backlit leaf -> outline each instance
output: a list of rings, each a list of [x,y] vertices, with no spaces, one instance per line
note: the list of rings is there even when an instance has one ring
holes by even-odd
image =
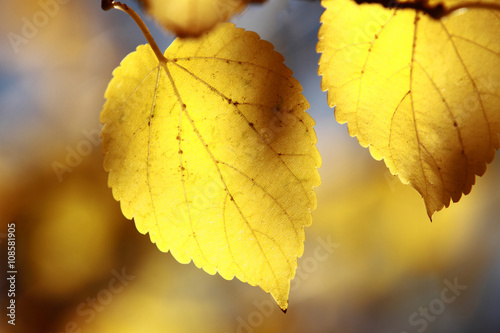
[[[415,187],[424,198],[429,216],[450,203],[450,197],[455,203],[464,194],[469,193],[477,175],[482,175],[499,147],[500,113],[500,12],[490,9],[472,9],[457,11],[439,20],[434,20],[422,12],[409,9],[387,9],[378,4],[357,4],[351,0],[322,0],[326,10],[321,19],[323,23],[319,33],[318,52],[322,53],[319,70],[323,90],[328,90],[328,105],[335,106],[336,119],[341,123],[347,122],[350,135],[356,136],[362,146],[369,146],[372,156],[378,160],[383,159],[392,173],[397,174],[402,181]],[[461,1],[443,1],[446,8],[465,2]],[[493,3],[491,0],[477,3]]]
[[[153,17],[162,25],[179,36],[198,36],[214,27],[217,23],[225,21],[235,14],[243,10],[248,2],[263,2],[263,0],[138,0],[144,6],[152,17]]]
[[[193,262],[210,274],[218,273],[226,279],[237,278],[270,292],[282,309],[287,307],[290,280],[295,274],[297,259],[303,253],[304,227],[311,224],[310,210],[316,207],[316,199],[313,188],[320,183],[317,167],[321,164],[313,129],[314,121],[305,112],[309,105],[301,93],[302,88],[270,43],[260,40],[257,34],[234,28],[233,24],[225,23],[197,40],[175,40],[165,53],[167,63],[160,63],[149,45],[142,45],[126,57],[115,71],[105,95],[108,100],[101,115],[104,161],[105,169],[109,171],[109,184],[126,217],[134,220],[140,233],[149,233],[152,241],[163,251],[169,251],[181,263]]]

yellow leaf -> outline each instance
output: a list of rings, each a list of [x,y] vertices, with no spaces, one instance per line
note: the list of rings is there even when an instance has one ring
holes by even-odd
[[[165,53],[166,63],[160,63],[149,45],[143,45],[125,58],[116,70],[105,94],[107,101],[101,114],[104,161],[105,169],[109,171],[109,184],[126,217],[134,220],[140,233],[149,233],[152,241],[163,251],[169,251],[181,263],[193,262],[210,274],[218,273],[226,279],[237,278],[270,292],[282,309],[286,309],[290,283],[295,273],[298,257],[303,253],[304,227],[311,224],[310,210],[316,207],[316,199],[313,188],[320,183],[317,167],[321,164],[313,128],[314,122],[305,112],[309,105],[301,93],[302,88],[270,43],[260,40],[257,34],[234,28],[233,24],[225,23],[197,40],[175,40]]]
[[[155,18],[160,24],[180,37],[189,36],[198,36],[214,27],[217,23],[225,21],[235,14],[243,10],[248,2],[264,2],[261,0],[187,0],[140,0],[151,16]]]
[[[500,12],[489,9],[472,9],[457,11],[439,20],[434,20],[422,12],[409,9],[387,9],[378,4],[357,5],[353,0],[323,0],[322,4],[326,9],[321,19],[323,23],[319,33],[318,52],[322,52],[319,71],[322,76],[322,90],[328,90],[328,105],[335,106],[336,119],[341,123],[347,122],[350,135],[356,136],[363,147],[369,146],[372,156],[378,160],[383,159],[392,173],[397,174],[402,181],[415,187],[424,198],[429,216],[450,203],[450,197],[456,203],[463,193],[468,195],[475,180],[475,175],[482,175],[499,147],[500,113]],[[463,3],[455,1],[444,1],[445,7]]]

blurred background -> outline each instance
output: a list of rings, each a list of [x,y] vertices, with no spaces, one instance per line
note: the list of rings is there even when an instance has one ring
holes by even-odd
[[[328,107],[317,74],[318,55],[315,51],[322,7],[318,1],[294,0],[271,0],[263,6],[253,6],[233,20],[238,26],[254,31],[273,43],[304,88],[304,93],[311,105],[310,113],[317,123],[318,146],[323,158],[322,185],[317,189],[318,205],[313,217],[313,225],[306,230],[306,249],[292,284],[288,313],[283,314],[268,295],[258,288],[207,274],[192,265],[179,264],[168,254],[162,253],[123,216],[107,185],[107,174],[103,171],[98,134],[100,130],[99,114],[104,103],[103,95],[113,70],[123,58],[145,40],[133,20],[120,11],[102,12],[99,1],[59,0],[51,8],[49,0],[0,0],[2,10],[0,52],[0,243],[2,268],[0,286],[2,305],[0,332],[297,332],[370,333],[453,332],[500,333],[500,242],[499,207],[500,161],[493,162],[469,195],[435,215],[432,224],[427,217],[423,201],[415,190],[403,185],[349,135],[345,126],[335,122],[333,110]],[[7,226],[16,223],[16,326],[7,324]],[[165,49],[173,39],[142,14],[161,48]]]

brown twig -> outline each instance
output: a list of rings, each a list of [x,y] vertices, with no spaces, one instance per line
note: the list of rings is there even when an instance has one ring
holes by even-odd
[[[160,63],[166,64],[167,60],[159,48],[146,25],[140,17],[135,11],[125,4],[111,0],[102,0],[101,4],[102,10],[109,10],[113,8],[118,9],[123,11],[132,17],[143,33],[147,41],[150,45],[154,52]]]
[[[441,3],[434,6],[430,6],[427,0],[417,0],[414,2],[400,2],[396,0],[354,0],[357,4],[361,4],[366,3],[372,4],[376,3],[381,5],[386,8],[395,9],[412,9],[423,12],[427,14],[431,17],[435,19],[440,19],[458,10],[466,8],[468,9],[477,8],[485,9],[500,10],[500,4],[486,3],[482,3],[478,1],[460,4],[447,8]]]

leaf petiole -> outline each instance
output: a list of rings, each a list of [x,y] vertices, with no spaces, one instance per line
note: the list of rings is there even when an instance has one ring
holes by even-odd
[[[160,63],[163,64],[167,63],[167,60],[159,48],[146,25],[137,13],[131,8],[127,5],[119,2],[115,2],[114,0],[102,0],[101,6],[104,11],[109,10],[113,8],[121,10],[127,14],[132,17],[141,30],[147,41],[150,45],[154,52]]]

